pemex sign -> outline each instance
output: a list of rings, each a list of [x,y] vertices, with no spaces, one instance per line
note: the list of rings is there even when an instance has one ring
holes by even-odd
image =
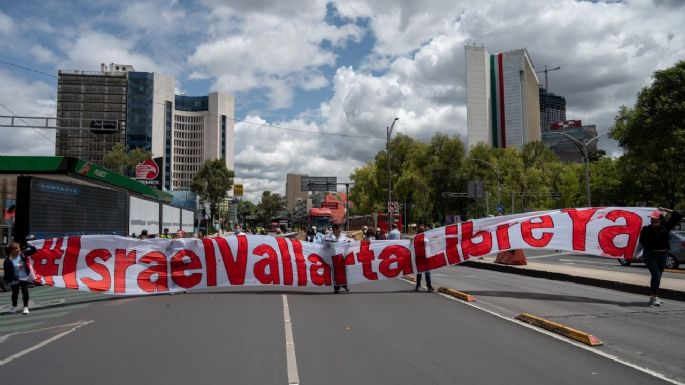
[[[135,177],[136,181],[149,186],[161,189],[162,175],[161,171],[162,157],[157,157],[159,158],[145,160],[137,165],[135,169]]]

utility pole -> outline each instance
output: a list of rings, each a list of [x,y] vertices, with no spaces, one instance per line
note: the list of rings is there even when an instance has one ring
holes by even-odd
[[[386,142],[386,148],[388,168],[388,204],[392,201],[391,175],[390,158],[390,140],[395,123],[400,119],[396,117],[392,122],[391,126],[387,127],[386,125],[386,135],[387,133]],[[389,219],[391,213],[388,211]]]
[[[355,184],[352,182],[339,182],[341,183],[337,183],[337,185],[345,185],[346,189],[346,219],[345,223],[346,231],[349,231],[349,219],[350,215],[349,206],[349,186]]]
[[[490,162],[481,159],[475,158],[471,159],[475,162],[491,167],[496,174],[497,180],[497,206],[499,207],[501,204],[501,193],[502,189],[500,175],[500,170],[498,166]],[[512,211],[513,209],[513,204],[512,206]],[[490,210],[486,208],[486,210],[488,210],[489,211]]]
[[[549,70],[547,65],[545,65],[545,69],[542,71],[538,71],[535,73],[543,73],[544,71],[545,77],[545,100],[543,112],[545,115],[548,107],[548,95],[549,91],[548,84],[548,72],[559,70],[560,70],[561,66],[558,66],[554,68],[549,68]],[[542,127],[542,130],[545,131],[549,130],[549,123],[552,123],[550,122],[546,122],[548,123],[548,127]],[[547,119],[542,119],[545,120]]]
[[[582,155],[585,166],[585,183],[586,187],[587,207],[592,207],[591,200],[590,180],[589,169],[589,157],[588,148],[590,144],[595,141],[600,137],[609,133],[607,132],[600,134],[588,140],[581,141],[574,137],[568,134],[562,132],[552,131],[549,133],[563,136],[572,142],[578,148]]]

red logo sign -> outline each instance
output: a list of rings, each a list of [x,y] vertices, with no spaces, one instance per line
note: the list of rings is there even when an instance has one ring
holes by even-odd
[[[159,174],[159,168],[154,160],[150,159],[140,163],[136,166],[135,179],[145,179],[149,180],[156,179]]]

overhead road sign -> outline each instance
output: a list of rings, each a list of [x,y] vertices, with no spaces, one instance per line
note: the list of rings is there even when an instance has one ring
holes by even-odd
[[[331,191],[333,192],[337,191],[337,177],[317,177],[301,176],[301,191],[316,191],[327,192]]]

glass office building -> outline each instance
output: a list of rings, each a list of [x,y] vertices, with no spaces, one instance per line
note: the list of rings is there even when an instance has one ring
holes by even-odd
[[[136,72],[132,66],[111,63],[108,67],[103,63],[99,72],[75,71],[59,71],[57,107],[58,126],[56,148],[56,155],[77,157],[101,165],[104,157],[117,144],[124,144],[128,149],[141,148],[152,152],[152,158],[161,158],[162,188],[168,190],[189,190],[194,175],[205,161],[212,159],[223,159],[229,169],[234,170],[233,150],[234,136],[234,97],[217,92],[204,96],[189,96],[175,95],[175,79],[156,73]]]

